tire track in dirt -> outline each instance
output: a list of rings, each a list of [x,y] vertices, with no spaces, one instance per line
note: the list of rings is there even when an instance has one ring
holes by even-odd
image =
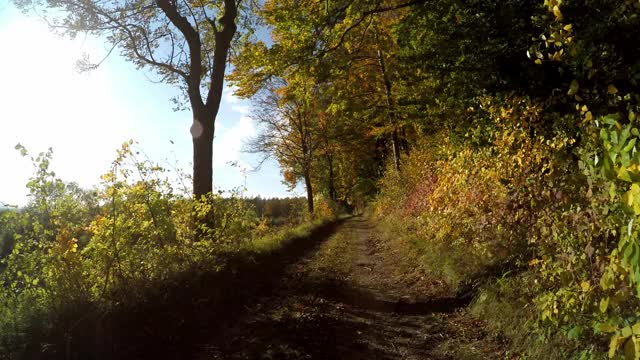
[[[427,289],[419,274],[407,271],[411,266],[401,254],[376,236],[375,224],[369,218],[357,217],[349,220],[313,254],[290,266],[271,295],[255,300],[241,319],[218,335],[206,346],[199,359],[450,359],[458,358],[450,348],[461,342],[484,348],[469,352],[470,358],[491,358],[500,344],[489,343],[479,324],[457,310],[466,305],[470,299],[433,298],[434,291]]]

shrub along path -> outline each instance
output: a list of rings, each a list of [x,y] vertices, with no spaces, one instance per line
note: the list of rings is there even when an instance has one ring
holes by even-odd
[[[374,223],[369,218],[357,217],[348,220],[313,254],[289,266],[272,294],[255,300],[242,318],[223,331],[206,346],[199,359],[475,359],[502,358],[504,345],[487,335],[481,323],[466,315],[465,308],[470,299],[440,297],[438,289],[427,281],[403,251],[377,238]]]

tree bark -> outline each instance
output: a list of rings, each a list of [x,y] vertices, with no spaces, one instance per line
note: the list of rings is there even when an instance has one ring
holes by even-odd
[[[335,202],[336,200],[337,202],[337,192],[335,188],[334,172],[333,165],[332,156],[327,156],[327,160],[329,173],[328,178],[328,187],[330,199]]]
[[[214,125],[215,117],[211,118],[205,111],[194,111],[192,130],[193,156],[193,191],[195,198],[199,200],[209,195],[212,191],[213,183],[212,172],[213,156],[213,140],[215,129]]]
[[[397,124],[396,107],[392,92],[392,84],[387,71],[382,50],[378,49],[377,53],[379,65],[384,84],[387,106],[388,120],[393,128],[391,139],[394,164],[397,171],[400,171],[400,147]]]
[[[194,194],[197,199],[207,195],[212,192],[213,182],[212,172],[213,160],[213,144],[215,129],[215,122],[221,102],[227,60],[231,42],[236,32],[237,28],[235,21],[238,12],[235,0],[225,0],[224,15],[218,20],[223,27],[215,32],[214,61],[208,95],[203,109],[197,109],[198,105],[194,106],[194,123],[192,129],[192,134],[194,150],[194,176],[193,180]],[[203,129],[201,135],[197,137],[199,128]]]
[[[312,216],[314,213],[314,207],[313,190],[312,186],[311,177],[309,171],[307,171],[309,170],[305,171],[304,178],[307,195],[307,199],[308,211]]]
[[[392,145],[394,162],[396,170],[400,171],[400,140],[398,135],[398,131],[395,125],[392,134]]]

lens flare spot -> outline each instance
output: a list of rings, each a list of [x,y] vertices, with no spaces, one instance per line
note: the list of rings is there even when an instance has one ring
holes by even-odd
[[[202,135],[203,131],[203,127],[201,123],[198,121],[194,121],[194,122],[191,127],[190,131],[193,138],[198,138]]]

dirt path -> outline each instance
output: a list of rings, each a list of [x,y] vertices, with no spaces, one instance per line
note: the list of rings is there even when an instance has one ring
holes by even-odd
[[[272,295],[256,300],[243,317],[211,342],[198,359],[457,359],[463,357],[469,359],[495,358],[500,353],[500,345],[488,340],[481,329],[481,325],[464,315],[462,308],[469,300],[438,297],[437,292],[422,276],[402,253],[378,238],[372,220],[360,217],[347,220],[336,234],[322,244],[314,254],[290,266]]]

